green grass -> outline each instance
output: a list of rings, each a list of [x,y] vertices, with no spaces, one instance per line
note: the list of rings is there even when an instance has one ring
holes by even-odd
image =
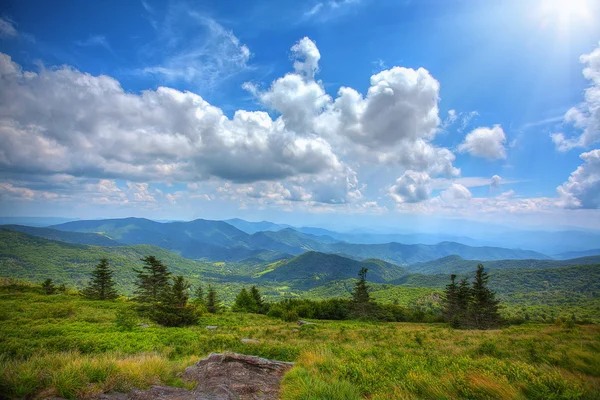
[[[286,374],[282,384],[282,399],[502,398],[565,399],[600,399],[600,329],[599,325],[579,325],[571,328],[545,324],[528,324],[495,331],[455,331],[442,324],[374,323],[351,321],[320,321],[315,325],[301,327],[259,315],[228,313],[204,316],[197,326],[186,328],[164,328],[152,324],[144,329],[138,325],[149,321],[140,320],[133,330],[121,330],[115,322],[117,311],[131,307],[127,302],[95,302],[68,295],[43,296],[33,289],[0,287],[0,392],[11,397],[41,397],[90,398],[102,392],[114,390],[127,391],[134,387],[145,388],[157,383],[179,386],[185,385],[177,376],[183,369],[212,352],[231,351],[296,362],[296,366]],[[240,340],[246,337],[260,340],[260,345],[244,345]],[[218,325],[216,332],[205,329],[206,325]]]

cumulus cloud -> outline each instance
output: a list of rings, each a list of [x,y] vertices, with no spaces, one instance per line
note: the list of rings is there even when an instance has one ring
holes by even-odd
[[[341,147],[363,159],[371,159],[377,162],[396,163],[408,170],[426,171],[432,175],[443,174],[454,176],[461,172],[452,165],[455,157],[448,149],[435,147],[431,142],[437,133],[440,120],[438,114],[439,84],[423,67],[417,70],[399,67],[395,67],[371,76],[371,85],[365,97],[352,88],[341,87],[336,98],[315,121],[315,130],[322,136],[331,139]]]
[[[273,121],[266,112],[237,111],[232,119],[228,119],[219,108],[212,106],[196,94],[163,87],[137,95],[125,92],[117,81],[107,76],[92,76],[68,67],[42,70],[38,73],[24,71],[5,54],[0,54],[0,165],[7,169],[32,173],[63,173],[104,178],[175,181],[203,180],[212,176],[239,182],[267,179],[279,179],[299,174],[312,174],[327,170],[339,171],[344,168],[326,141],[313,135],[298,136],[288,131],[282,121]]]
[[[460,184],[453,183],[447,190],[441,192],[440,197],[445,203],[449,205],[453,205],[457,202],[462,202],[470,200],[472,196],[471,192],[464,186]]]
[[[395,184],[390,187],[389,193],[394,200],[399,203],[417,203],[428,199],[431,193],[431,177],[425,172],[420,172],[409,170],[397,179]]]
[[[467,152],[474,156],[485,158],[491,160],[506,159],[506,147],[505,149],[506,137],[501,125],[495,125],[491,128],[485,127],[480,127],[475,129],[466,135],[464,142],[458,146],[458,151],[463,152]]]
[[[438,114],[439,84],[423,67],[417,70],[397,67],[382,71],[372,76],[366,97],[350,87],[341,87],[335,100],[326,93],[322,83],[314,79],[320,56],[315,44],[309,38],[304,38],[292,47],[295,60],[294,67],[295,71],[275,80],[269,89],[262,93],[254,84],[244,84],[245,88],[255,95],[267,107],[280,113],[280,119],[287,128],[300,135],[315,134],[331,143],[339,153],[349,158],[402,165],[406,170],[425,171],[432,175],[443,174],[456,177],[461,172],[452,165],[455,157],[450,150],[434,146],[431,142],[436,136],[440,122]]]
[[[558,193],[560,198],[559,205],[566,208],[573,208],[596,209],[600,208],[600,150],[597,149],[592,151],[580,154],[580,158],[584,161],[584,164],[580,165],[570,176],[567,182],[557,188]]]
[[[263,111],[236,110],[231,118],[195,93],[166,87],[143,91],[139,94],[126,92],[117,80],[105,75],[94,76],[67,66],[43,68],[36,72],[25,71],[7,55],[0,53],[0,166],[5,174],[20,174],[52,176],[73,176],[112,181],[116,179],[132,182],[196,183],[212,179],[230,182],[232,189],[250,198],[271,201],[341,204],[363,201],[363,186],[359,182],[358,170],[366,163],[389,163],[400,167],[406,172],[396,183],[395,195],[409,202],[429,197],[429,180],[435,176],[457,177],[460,171],[452,165],[456,156],[449,150],[432,144],[441,124],[438,114],[439,84],[426,70],[396,67],[373,74],[366,96],[351,88],[342,87],[335,99],[327,94],[321,81],[314,79],[319,70],[320,51],[309,38],[303,38],[292,46],[293,71],[276,80],[264,91],[251,84],[245,85],[266,108],[275,112],[276,118]],[[126,199],[151,203],[156,194],[141,186],[132,185]],[[241,46],[228,32],[222,31],[234,45]],[[414,193],[399,187],[415,185]],[[251,190],[242,185],[254,185]]]
[[[318,63],[320,59],[320,53],[315,43],[307,37],[305,37],[292,46],[291,50],[295,60],[293,65],[296,72],[304,75],[310,78],[314,78],[314,76],[318,70]]]
[[[501,183],[502,179],[501,177],[497,175],[493,175],[491,179],[490,180],[490,188],[495,189],[495,188],[499,188]]]
[[[586,65],[583,71],[583,75],[586,79],[590,80],[592,85],[586,89],[584,102],[568,110],[564,117],[564,122],[568,124],[572,124],[575,128],[584,131],[578,136],[567,139],[563,133],[556,133],[551,135],[553,141],[559,151],[566,151],[578,147],[585,148],[600,141],[600,47],[596,47],[591,53],[582,55],[579,60]]]

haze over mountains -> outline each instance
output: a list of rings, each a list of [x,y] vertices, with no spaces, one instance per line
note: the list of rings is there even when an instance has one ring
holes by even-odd
[[[428,261],[450,255],[457,255],[467,259],[488,260],[513,259],[548,259],[548,256],[534,251],[493,247],[474,247],[455,242],[442,242],[434,245],[414,244],[405,244],[393,242],[380,244],[360,244],[343,242],[328,235],[319,236],[303,232],[287,227],[277,231],[267,230],[249,234],[225,222],[199,219],[188,222],[161,223],[139,218],[77,221],[51,226],[50,228],[63,231],[101,234],[122,244],[152,244],[174,251],[187,258],[217,261],[240,261],[247,258],[267,255],[274,252],[296,255],[309,251],[337,254],[359,260],[370,258],[377,258],[400,265]]]
[[[427,262],[446,257],[451,258],[435,264],[446,266],[458,259],[488,261],[516,259],[541,260],[557,259],[563,260],[600,254],[600,249],[594,248],[600,241],[600,235],[586,231],[537,233],[514,231],[510,240],[498,239],[498,234],[487,240],[443,234],[405,233],[338,232],[317,227],[298,227],[266,221],[251,222],[236,218],[223,221],[198,219],[193,221],[158,222],[142,218],[123,218],[118,219],[78,220],[49,226],[45,228],[21,225],[5,225],[6,228],[53,240],[71,243],[107,246],[150,244],[167,249],[187,258],[211,261],[239,262],[244,260],[262,262],[292,257],[310,251],[335,254],[359,261],[371,258],[375,258],[399,265],[408,265]],[[575,241],[579,244],[579,250],[566,252],[551,251],[555,248],[572,248]],[[512,248],[501,246],[482,245],[495,241],[515,244]],[[548,249],[547,253],[527,249],[527,244]],[[422,268],[429,270],[426,263]]]

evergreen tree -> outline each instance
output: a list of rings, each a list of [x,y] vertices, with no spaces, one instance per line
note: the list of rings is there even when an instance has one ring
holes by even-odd
[[[352,294],[352,308],[357,317],[364,317],[368,315],[369,309],[370,297],[366,280],[366,275],[369,269],[362,267],[358,274],[359,280],[355,285],[354,290]]]
[[[110,267],[106,258],[102,258],[96,266],[94,271],[92,273],[92,278],[87,287],[83,291],[83,295],[89,299],[102,300],[108,300],[117,298],[118,294],[115,288],[115,283],[113,277],[113,272]]]
[[[484,270],[483,264],[479,264],[476,273],[475,278],[472,283],[471,293],[472,301],[469,311],[469,319],[472,325],[478,329],[488,329],[499,326],[502,321],[498,310],[499,306],[499,302],[495,297],[495,293],[487,287],[488,275]]]
[[[258,307],[252,295],[243,287],[236,297],[235,302],[232,308],[232,311],[237,312],[246,312],[255,313],[258,311]]]
[[[53,280],[49,278],[48,277],[41,285],[42,289],[44,290],[45,294],[50,295],[54,294],[56,292],[56,288],[53,283]]]
[[[153,256],[148,256],[140,260],[144,263],[142,270],[133,270],[137,275],[137,289],[135,290],[136,300],[142,303],[158,303],[169,299],[171,292],[171,285],[169,279],[171,274],[163,263]]]
[[[354,303],[368,303],[370,300],[370,296],[368,291],[368,287],[366,283],[366,275],[369,269],[362,267],[358,274],[359,280],[355,285],[354,290],[352,294]]]
[[[470,284],[467,278],[463,278],[459,283],[455,293],[456,299],[456,313],[450,322],[454,328],[463,328],[468,326],[469,318],[469,314],[471,299],[472,298]]]
[[[206,301],[206,308],[209,313],[216,313],[220,310],[220,305],[218,300],[216,290],[211,286],[213,285],[209,285],[208,290]]]
[[[204,291],[201,285],[199,285],[196,290],[195,293],[194,303],[205,306],[205,298]]]
[[[258,313],[264,313],[265,311],[265,306],[264,301],[261,294],[256,286],[252,286],[250,290],[250,294],[254,300],[256,304]]]
[[[457,299],[457,292],[456,275],[452,274],[451,277],[451,283],[447,285],[444,293],[443,302],[444,307],[443,312],[443,317],[446,322],[453,322],[458,315],[460,311],[459,305]]]
[[[170,295],[164,298],[162,302],[153,304],[152,308],[149,311],[149,315],[152,320],[164,326],[172,327],[175,326],[185,326],[197,323],[199,315],[197,308],[187,304],[189,297],[190,283],[182,276],[177,276],[173,278]]]
[[[181,308],[186,306],[189,299],[189,293],[191,285],[183,276],[177,276],[173,279],[172,292],[172,301],[171,303],[173,306]]]

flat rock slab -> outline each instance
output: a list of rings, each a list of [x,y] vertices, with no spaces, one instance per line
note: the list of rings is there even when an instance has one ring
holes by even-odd
[[[99,396],[97,400],[151,400],[155,399],[176,400],[274,400],[278,398],[280,381],[286,371],[292,367],[293,363],[265,359],[259,357],[227,352],[222,354],[211,353],[208,357],[187,368],[183,374],[183,380],[197,382],[197,386],[192,390],[162,386],[153,386],[147,390],[134,390],[128,394],[116,393],[109,393]]]

